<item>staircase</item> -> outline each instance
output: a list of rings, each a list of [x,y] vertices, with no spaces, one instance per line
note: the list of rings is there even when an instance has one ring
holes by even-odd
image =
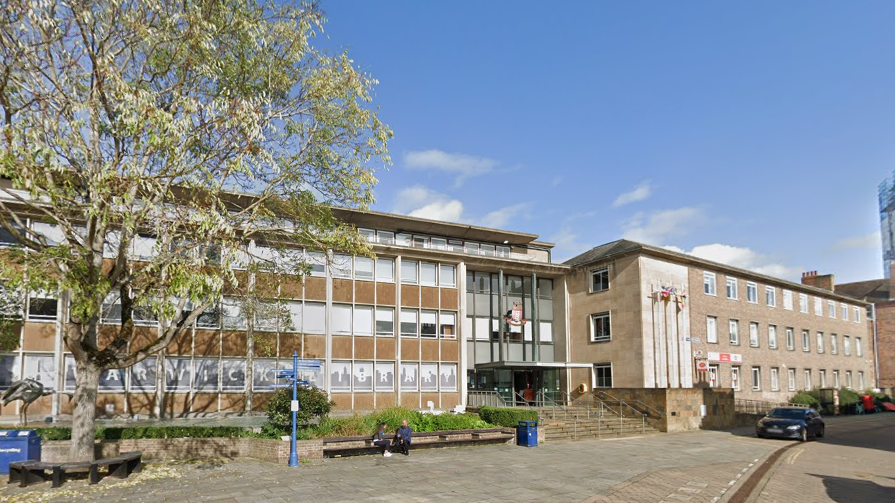
[[[614,438],[659,433],[657,429],[652,426],[641,416],[622,417],[612,413],[582,406],[566,406],[557,408],[547,407],[538,409],[539,419],[539,426],[544,429],[545,440],[549,442],[580,439],[585,438]]]

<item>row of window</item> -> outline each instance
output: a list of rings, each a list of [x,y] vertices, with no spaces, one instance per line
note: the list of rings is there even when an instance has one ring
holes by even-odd
[[[716,296],[716,274],[709,272],[704,272],[704,291],[706,295]],[[739,300],[738,282],[737,278],[726,277],[726,295],[728,299]],[[759,289],[757,284],[753,282],[746,282],[746,301],[755,304],[759,304]],[[777,307],[777,288],[772,286],[765,286],[765,304],[769,307]],[[793,310],[793,291],[783,289],[783,308],[787,310]],[[801,313],[809,313],[809,296],[804,293],[799,293],[799,309]],[[826,300],[826,315],[830,318],[837,319],[837,302],[830,300]],[[814,313],[818,316],[824,316],[824,300],[819,297],[814,297]],[[842,302],[839,306],[839,317],[843,320],[849,320],[849,306]],[[851,319],[855,322],[861,322],[861,308],[851,305]]]
[[[394,245],[418,248],[439,250],[478,255],[506,258],[510,257],[510,247],[506,246],[453,239],[406,233],[397,233],[390,231],[363,229],[358,229],[359,234],[365,237],[368,242],[386,245]]]
[[[804,390],[811,390],[815,386],[822,388],[832,387],[837,388],[845,387],[861,390],[865,389],[865,379],[863,371],[857,371],[857,383],[853,379],[852,371],[845,371],[844,382],[840,381],[840,370],[832,370],[832,376],[828,379],[827,369],[821,369],[817,371],[817,382],[811,369],[802,369],[802,384]],[[751,390],[760,392],[765,384],[762,379],[762,366],[751,366]],[[770,391],[781,391],[780,367],[769,367]],[[789,368],[787,372],[787,391],[797,391],[797,369]],[[741,390],[740,377],[740,366],[732,366],[731,371],[731,387],[735,390]],[[709,370],[709,382],[712,387],[720,386],[718,379],[718,366],[712,365]],[[853,388],[856,383],[857,387]]]
[[[717,316],[706,316],[706,343],[718,343]],[[749,346],[754,347],[760,347],[761,343],[759,322],[749,322]],[[735,345],[740,345],[739,328],[739,319],[729,319],[729,343]],[[767,325],[767,347],[773,349],[778,349],[778,334],[776,325]],[[792,327],[785,327],[785,341],[787,350],[795,350],[796,345],[794,331]],[[811,339],[809,330],[801,330],[801,346],[803,351],[811,352]],[[824,332],[816,332],[816,351],[821,354],[826,352]],[[830,334],[829,343],[830,354],[839,354],[838,338],[837,334]],[[847,356],[851,355],[851,349],[852,338],[846,334],[842,336],[843,353]],[[854,337],[855,355],[859,357],[863,356],[862,337]]]
[[[457,391],[457,363],[402,362],[398,367],[398,376],[395,375],[395,362],[333,361],[330,375],[330,392],[356,392],[393,391],[397,388],[403,392],[420,392]]]
[[[495,341],[499,340],[499,332],[501,320],[487,317],[478,317],[468,316],[467,321],[466,340],[490,340]],[[529,322],[520,327],[504,323],[504,327],[505,337],[510,341],[533,341],[533,322]],[[553,321],[540,320],[538,323],[539,333],[539,340],[543,343],[553,343]]]

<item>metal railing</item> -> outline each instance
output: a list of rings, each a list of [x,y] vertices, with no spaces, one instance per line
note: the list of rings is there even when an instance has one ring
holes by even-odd
[[[735,413],[758,414],[767,414],[771,410],[778,407],[795,406],[809,407],[805,404],[801,404],[782,402],[775,402],[745,399],[735,398]]]
[[[591,392],[595,398],[613,403],[618,403],[619,409],[623,412],[625,407],[636,412],[638,414],[648,416],[653,415],[657,418],[661,418],[663,413],[639,400],[620,399],[613,396],[603,390],[595,390]]]
[[[500,394],[494,391],[467,391],[467,407],[474,407],[488,406],[492,407],[507,407],[508,405]]]

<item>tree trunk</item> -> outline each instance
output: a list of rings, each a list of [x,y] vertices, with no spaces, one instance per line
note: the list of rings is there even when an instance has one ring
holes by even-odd
[[[74,396],[73,420],[71,436],[71,445],[69,457],[69,461],[94,461],[95,449],[94,445],[96,404],[98,385],[101,370],[90,363],[77,361],[76,366],[76,386]]]

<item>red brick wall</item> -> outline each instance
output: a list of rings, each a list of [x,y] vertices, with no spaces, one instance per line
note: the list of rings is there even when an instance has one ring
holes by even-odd
[[[879,368],[879,385],[884,388],[895,387],[895,301],[876,303],[877,332],[878,342]]]

